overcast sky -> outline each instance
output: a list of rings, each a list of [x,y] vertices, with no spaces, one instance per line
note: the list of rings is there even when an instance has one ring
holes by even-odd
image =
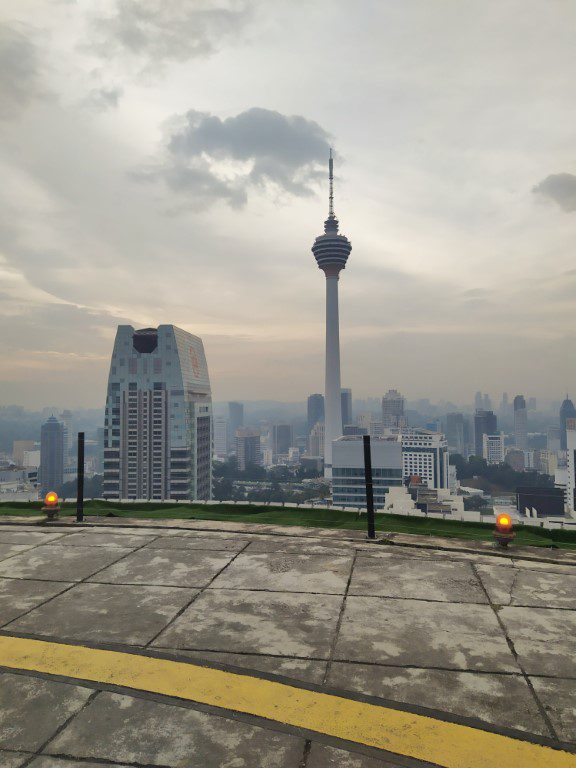
[[[354,248],[340,282],[342,382],[360,397],[398,388],[408,396],[471,402],[475,390],[559,399],[576,387],[576,7],[572,0],[14,0],[2,0],[0,35],[0,404],[102,406],[116,324],[144,327],[170,322],[204,338],[215,399],[300,399],[323,388],[324,280],[309,249],[327,214],[326,165],[329,145],[336,153],[336,213]]]

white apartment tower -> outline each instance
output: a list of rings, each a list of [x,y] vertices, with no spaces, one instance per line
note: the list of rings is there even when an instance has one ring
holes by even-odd
[[[443,434],[424,429],[408,429],[401,433],[403,477],[419,476],[429,489],[440,489],[449,488],[449,457],[447,441]]]
[[[212,455],[212,412],[210,383],[203,345],[200,338],[171,325],[136,330],[130,325],[121,325],[117,331],[109,375],[105,419],[103,496],[107,498],[165,500],[211,499],[212,489],[211,459]]]
[[[326,345],[325,368],[325,420],[324,473],[326,478],[332,478],[332,441],[342,436],[341,382],[340,362],[338,291],[339,274],[345,267],[352,248],[350,241],[343,235],[339,234],[339,223],[334,213],[333,204],[333,158],[330,150],[329,165],[329,214],[324,225],[324,234],[316,238],[311,248],[319,268],[324,272],[326,280]]]
[[[491,435],[485,434],[482,436],[483,442],[483,457],[489,465],[493,465],[503,463],[505,458],[504,437],[502,432]]]

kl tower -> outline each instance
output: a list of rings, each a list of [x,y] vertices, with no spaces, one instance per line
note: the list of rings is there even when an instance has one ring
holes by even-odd
[[[338,232],[339,223],[334,213],[333,202],[333,162],[332,153],[330,149],[329,164],[329,213],[324,225],[324,234],[316,238],[312,247],[312,251],[319,267],[325,274],[326,282],[326,345],[325,368],[325,407],[324,474],[327,479],[332,479],[332,441],[342,435],[340,356],[339,329],[338,292],[339,272],[345,268],[352,247],[350,241]]]

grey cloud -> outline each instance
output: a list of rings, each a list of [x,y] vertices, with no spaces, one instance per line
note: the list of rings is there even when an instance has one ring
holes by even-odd
[[[236,208],[246,202],[249,188],[271,186],[290,195],[303,197],[313,194],[312,184],[324,170],[329,148],[328,133],[318,124],[301,116],[287,116],[275,111],[255,107],[223,120],[211,114],[190,110],[168,140],[165,161],[162,166],[142,172],[139,177],[163,178],[174,191],[190,194],[200,204],[209,203],[220,197]],[[224,180],[217,172],[218,163],[232,164],[230,173]]]
[[[536,186],[533,191],[556,202],[565,212],[572,212],[576,211],[576,175],[564,173],[550,175]]]
[[[118,87],[114,87],[110,88],[101,88],[92,90],[86,100],[86,105],[94,109],[101,111],[117,107],[120,99],[123,94],[123,89]]]
[[[95,23],[103,38],[97,47],[107,56],[113,53],[128,53],[146,60],[155,66],[165,61],[185,61],[194,57],[208,54],[215,50],[225,38],[233,36],[251,16],[254,0],[116,0],[112,14],[104,18],[98,18]]]
[[[42,95],[42,90],[39,74],[40,65],[35,45],[19,30],[6,24],[0,24],[0,119],[10,118],[18,114],[33,98]]]

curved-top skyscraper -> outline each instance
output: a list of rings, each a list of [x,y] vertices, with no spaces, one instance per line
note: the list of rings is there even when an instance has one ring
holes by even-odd
[[[333,158],[330,150],[329,163],[329,214],[324,224],[324,234],[315,239],[312,250],[319,268],[324,272],[326,280],[326,347],[325,370],[325,438],[324,457],[326,478],[332,478],[332,441],[342,435],[341,392],[339,333],[338,289],[339,273],[345,267],[352,248],[350,241],[338,232],[339,224],[333,210]]]

